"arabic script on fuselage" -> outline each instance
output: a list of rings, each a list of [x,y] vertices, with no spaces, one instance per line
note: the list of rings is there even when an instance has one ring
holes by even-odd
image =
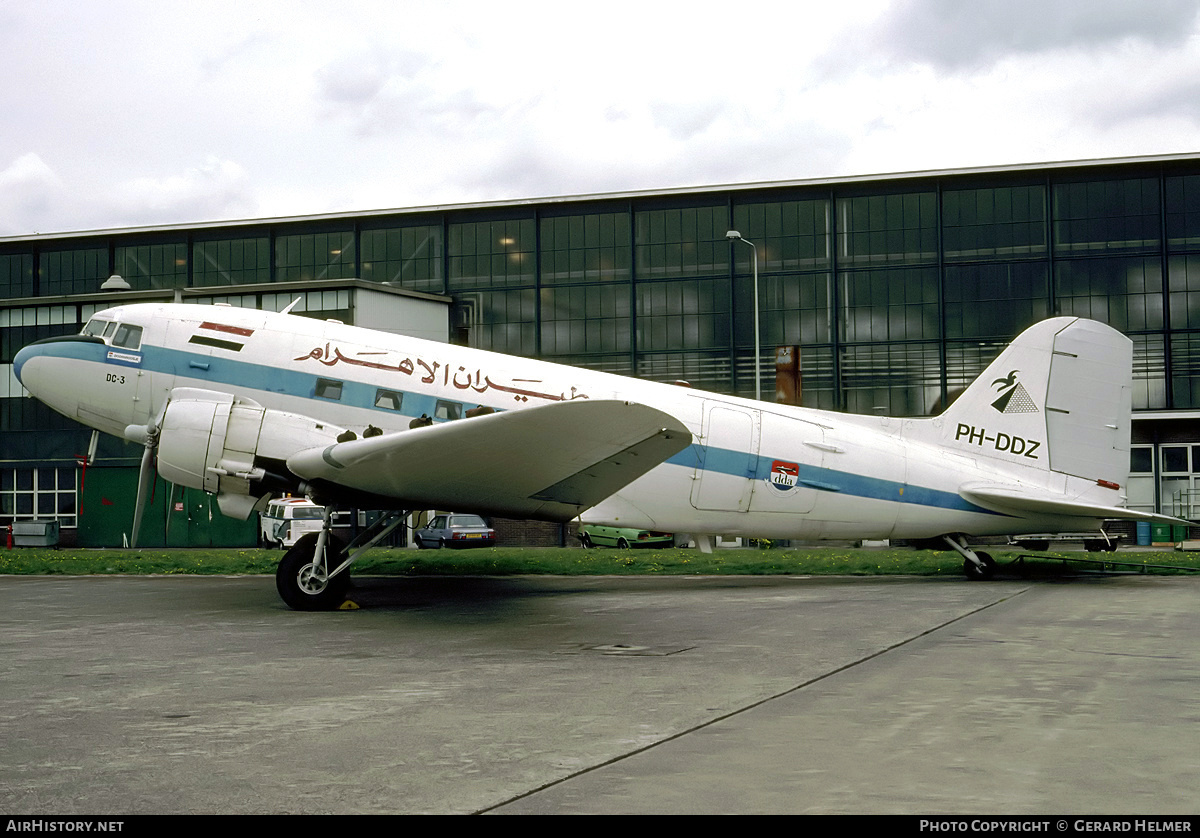
[[[494,390],[513,395],[515,400],[524,402],[531,398],[553,401],[566,401],[589,398],[574,387],[570,387],[570,394],[565,393],[555,394],[540,392],[517,385],[517,383],[537,385],[544,384],[539,380],[530,380],[517,379],[508,384],[497,384],[479,368],[472,372],[462,366],[452,370],[452,366],[437,361],[429,362],[419,358],[415,359],[405,358],[396,364],[380,362],[343,354],[338,347],[327,344],[323,347],[315,347],[308,354],[297,357],[294,361],[315,360],[326,366],[331,367],[341,363],[389,372],[394,372],[412,376],[419,372],[418,368],[425,371],[419,381],[428,385],[437,384],[440,372],[441,384],[465,391],[470,390],[480,394]],[[360,354],[387,354],[381,352]]]

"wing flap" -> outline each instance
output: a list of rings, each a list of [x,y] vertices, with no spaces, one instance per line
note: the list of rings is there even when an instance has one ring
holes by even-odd
[[[691,444],[691,434],[679,420],[661,411],[642,405],[612,400],[580,400],[499,413],[301,451],[288,458],[288,467],[305,480],[380,496],[400,508],[457,509],[512,516],[567,520],[607,497]]]

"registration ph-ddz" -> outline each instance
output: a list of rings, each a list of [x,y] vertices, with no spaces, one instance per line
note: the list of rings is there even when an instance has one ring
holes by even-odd
[[[1014,455],[1036,460],[1040,458],[1036,452],[1040,449],[1042,442],[1038,440],[1029,439],[1000,432],[992,434],[985,428],[959,423],[956,429],[955,441],[964,439],[970,444],[982,447],[991,447],[998,452]]]
[[[1193,820],[1144,819],[1132,818],[1102,818],[1098,819],[1014,820],[961,820],[939,819],[935,820],[923,819],[919,821],[920,832],[1057,832],[1062,833],[1105,832],[1154,833],[1163,832],[1192,833]]]

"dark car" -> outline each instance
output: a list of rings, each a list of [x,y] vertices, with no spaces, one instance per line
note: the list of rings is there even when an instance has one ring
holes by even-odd
[[[422,549],[439,548],[443,546],[457,548],[494,546],[496,539],[495,532],[479,515],[467,514],[443,514],[435,516],[428,526],[417,530],[414,535],[418,547]]]

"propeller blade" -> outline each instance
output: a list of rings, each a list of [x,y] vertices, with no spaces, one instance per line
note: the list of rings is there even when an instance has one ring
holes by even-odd
[[[130,541],[131,550],[136,548],[140,532],[148,488],[154,479],[153,466],[156,446],[148,440],[144,450],[140,465],[132,531]]]
[[[140,532],[147,496],[155,478],[154,464],[161,428],[169,401],[168,399],[157,416],[144,426],[129,425],[125,428],[125,437],[130,440],[144,443],[144,449],[139,469],[137,490],[132,531],[130,541],[130,549],[136,548]]]

